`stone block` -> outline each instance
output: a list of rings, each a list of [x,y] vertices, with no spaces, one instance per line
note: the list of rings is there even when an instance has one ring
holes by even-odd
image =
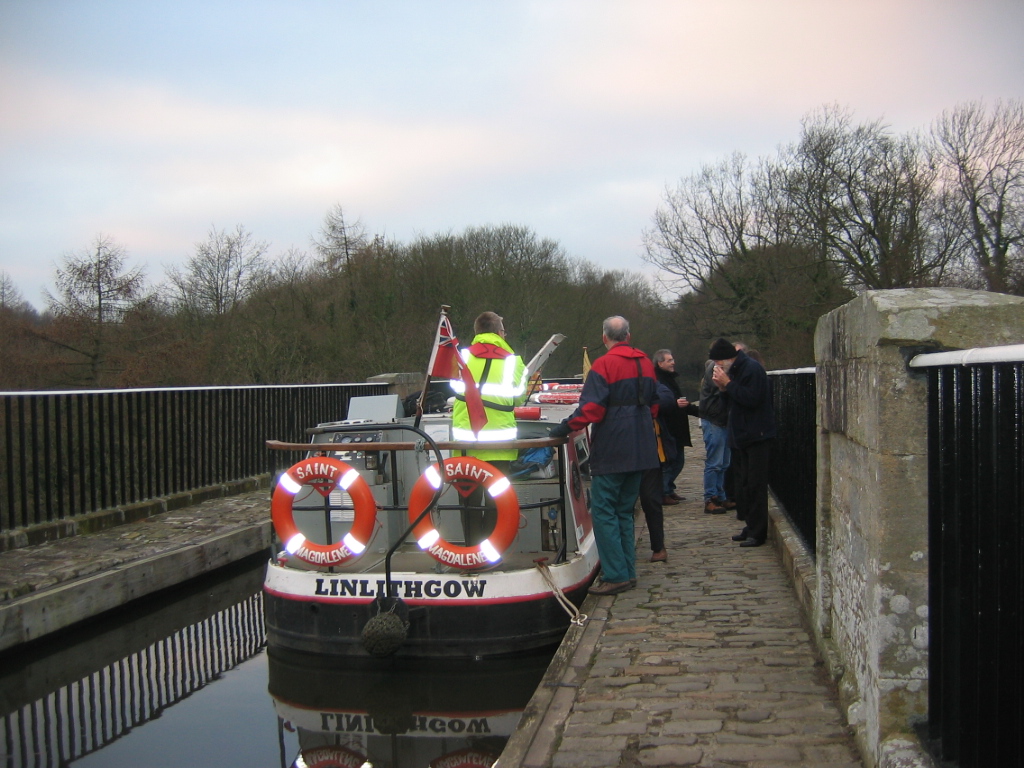
[[[841,683],[851,723],[856,725],[867,754],[877,756],[878,745],[891,735],[908,731],[926,715],[928,648],[928,553],[927,377],[908,365],[913,356],[927,351],[955,350],[1020,343],[1024,336],[1024,298],[959,289],[868,291],[820,319],[815,336],[818,407],[818,505],[816,630],[821,637],[831,637],[845,673]]]
[[[1024,298],[967,289],[937,288],[882,291],[866,291],[849,303],[829,313],[819,320],[815,335],[815,359],[820,362],[866,357],[874,348],[887,346],[929,348],[937,350],[952,350],[1020,343],[1024,335]]]

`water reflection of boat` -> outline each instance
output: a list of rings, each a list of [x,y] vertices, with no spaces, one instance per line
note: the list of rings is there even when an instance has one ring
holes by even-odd
[[[521,451],[536,449],[542,458],[519,475],[506,478],[488,463],[459,455],[479,444],[453,441],[449,414],[426,414],[418,425],[396,413],[397,397],[354,398],[348,420],[310,428],[311,444],[267,443],[271,448],[306,451],[306,456],[279,477],[271,506],[280,546],[268,566],[264,592],[269,647],[356,657],[380,656],[484,658],[522,653],[557,645],[583,601],[599,566],[590,517],[587,466],[589,447],[587,433],[577,433],[568,440],[547,438],[548,426],[572,412],[572,404],[538,404],[517,420],[517,437],[506,444]],[[483,485],[497,503],[497,525],[479,545],[466,542],[460,515],[470,493]]]
[[[292,766],[371,766],[453,768],[493,765],[514,731],[527,704],[545,672],[551,656],[534,654],[511,659],[414,661],[407,659],[349,659],[299,654],[273,649],[268,653],[269,687],[283,730],[296,732],[300,751]]]

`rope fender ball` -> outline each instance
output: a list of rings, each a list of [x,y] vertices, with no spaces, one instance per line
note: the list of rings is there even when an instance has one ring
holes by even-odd
[[[371,656],[382,658],[392,655],[403,645],[407,637],[408,627],[402,619],[393,613],[382,613],[368,620],[361,634],[361,641],[364,648]]]
[[[416,524],[413,532],[419,546],[442,564],[463,569],[485,568],[497,563],[518,533],[520,517],[518,499],[507,477],[492,465],[474,457],[452,457],[444,460],[444,479],[440,475],[437,464],[430,465],[418,479],[410,494],[408,512],[410,524],[414,522],[432,501],[436,490],[444,483],[482,485],[495,500],[497,511],[497,522],[490,536],[475,546],[461,546],[452,544],[441,538],[429,514]]]
[[[378,597],[371,604],[371,609],[375,609],[376,613],[365,624],[361,634],[361,641],[365,650],[374,657],[383,658],[394,654],[405,642],[409,630],[408,608],[403,601],[397,598]]]
[[[361,555],[373,534],[376,521],[376,504],[369,485],[354,468],[339,460],[327,457],[312,457],[296,463],[281,476],[272,496],[271,507],[273,525],[286,551],[313,565],[328,566],[340,565]],[[326,545],[309,541],[296,525],[293,513],[294,497],[306,486],[311,486],[325,498],[336,488],[348,493],[354,505],[354,520],[350,529],[339,541]]]

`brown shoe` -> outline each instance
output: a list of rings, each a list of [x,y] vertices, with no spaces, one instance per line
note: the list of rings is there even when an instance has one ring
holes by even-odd
[[[667,562],[667,549],[663,549],[659,551],[651,554],[650,562]]]
[[[610,595],[614,595],[625,591],[633,587],[628,580],[623,582],[603,582],[598,586],[591,586],[588,591],[589,594],[601,596]]]
[[[726,511],[725,507],[721,506],[712,498],[706,501],[704,511],[707,514],[724,514]]]
[[[727,499],[723,500],[713,496],[712,500],[716,502],[718,505],[723,507],[727,510],[731,510],[735,509],[737,505],[735,501]]]
[[[670,496],[664,496],[662,500],[663,507],[664,506],[679,505],[677,504],[681,503],[674,498]]]

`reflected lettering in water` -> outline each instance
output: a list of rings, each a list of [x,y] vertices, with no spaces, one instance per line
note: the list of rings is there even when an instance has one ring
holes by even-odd
[[[269,689],[285,731],[297,733],[300,752],[292,764],[297,768],[316,765],[362,766],[368,764],[376,768],[430,767],[435,768],[469,768],[494,764],[517,725],[550,660],[550,655],[471,661],[345,659],[293,653],[269,649]]]

